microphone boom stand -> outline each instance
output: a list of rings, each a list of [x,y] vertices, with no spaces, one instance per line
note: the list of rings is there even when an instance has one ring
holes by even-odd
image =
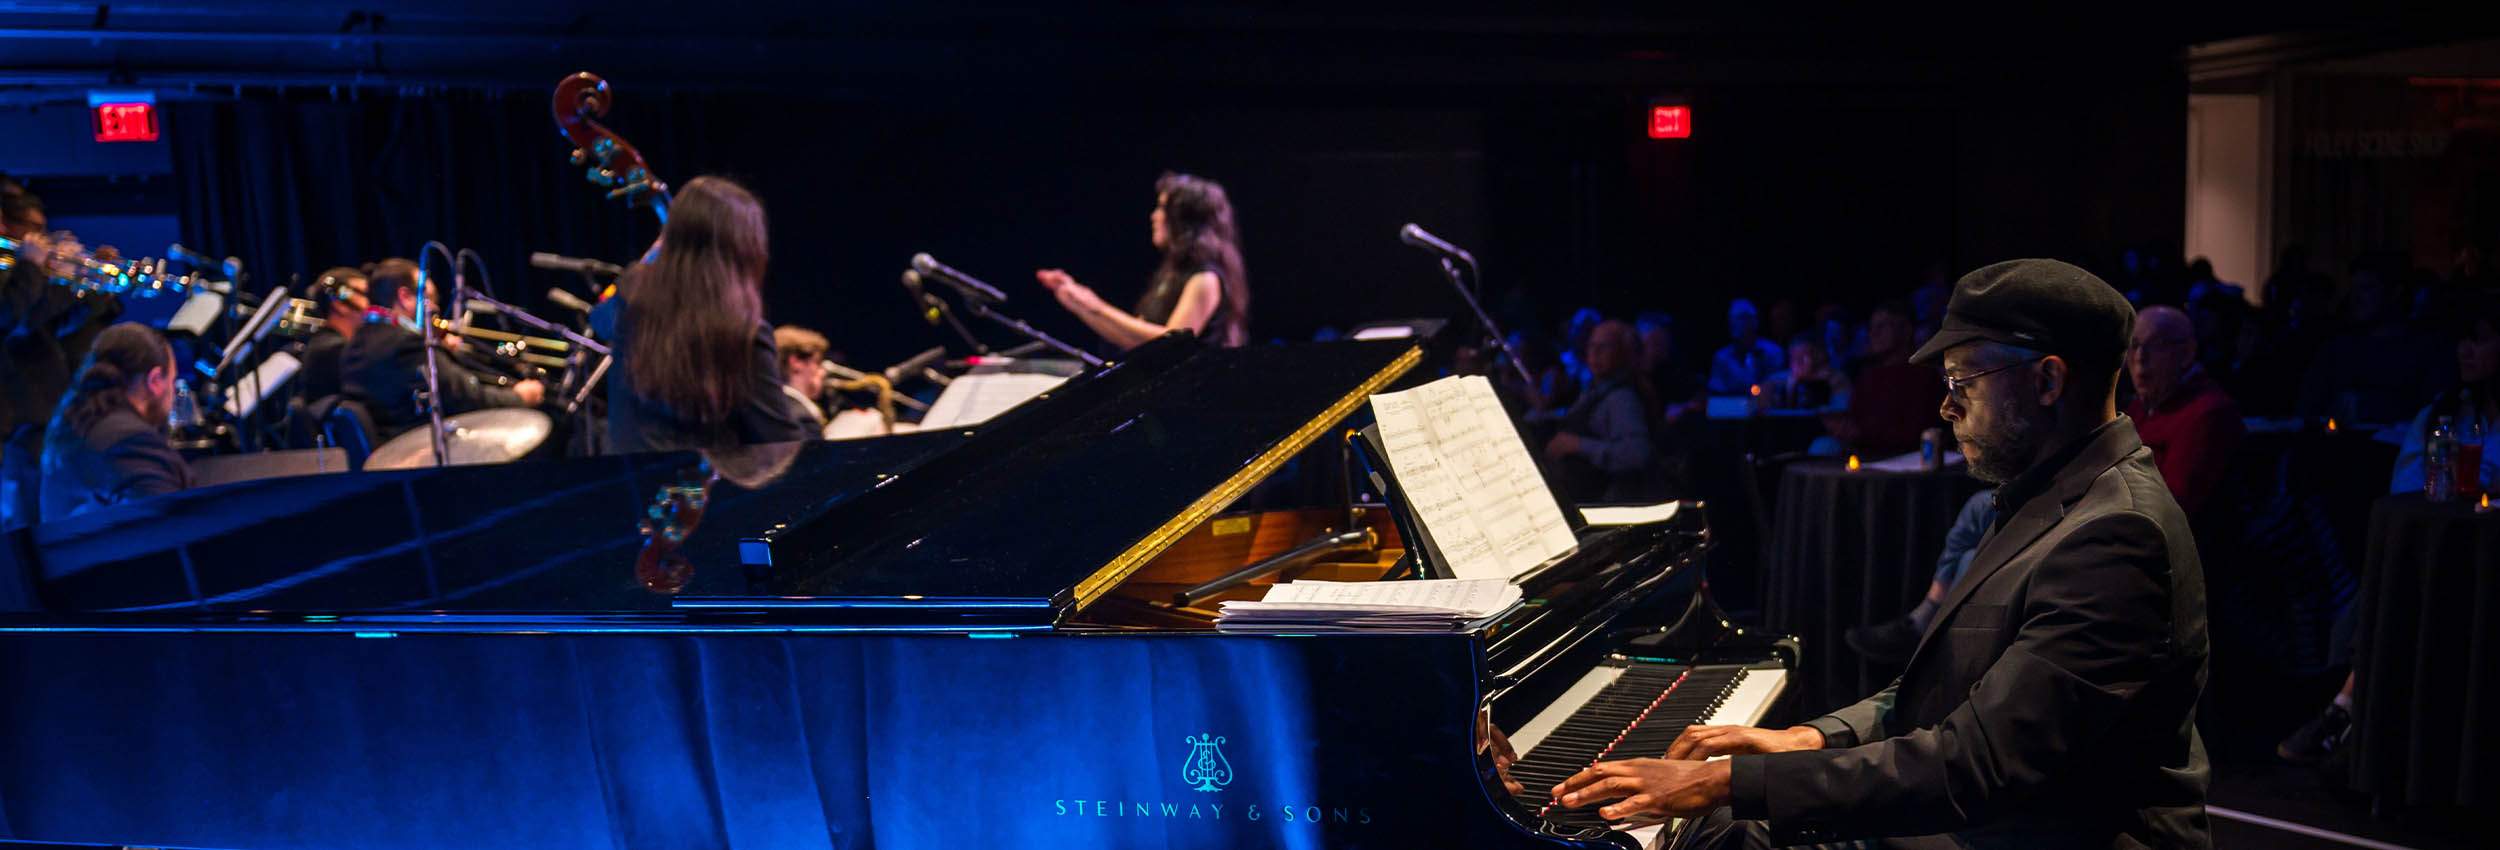
[[[1533,390],[1537,385],[1536,379],[1528,372],[1520,355],[1487,312],[1466,282],[1468,278],[1477,279],[1480,285],[1480,272],[1470,261],[1467,275],[1462,276],[1458,264],[1447,257],[1440,257],[1439,264],[1446,278],[1470,308],[1484,330],[1505,354],[1527,387]]]
[[[1076,359],[1091,367],[1100,367],[1106,364],[1102,359],[1064,342],[1011,316],[996,312],[979,298],[966,297],[965,302],[974,315],[990,320],[1026,337]]]
[[[429,418],[428,428],[436,467],[446,466],[448,462],[445,429],[440,400],[440,367],[430,313],[435,284],[425,263],[431,259],[430,251],[438,251],[452,260],[456,293],[465,289],[458,260],[451,250],[440,241],[429,241],[420,249],[420,293],[417,310],[418,331],[425,351],[426,404]]]

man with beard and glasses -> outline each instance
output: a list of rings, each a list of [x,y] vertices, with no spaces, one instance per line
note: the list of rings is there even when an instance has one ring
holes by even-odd
[[[144,324],[126,322],[110,326],[99,335],[47,428],[42,456],[41,519],[46,522],[189,487],[193,481],[186,463],[168,442],[167,433],[177,370],[166,338]]]
[[[1553,789],[1564,807],[1600,805],[1606,817],[1699,817],[1697,847],[1762,847],[1831,842],[1840,847],[2208,847],[2212,841],[2204,807],[2211,772],[2192,718],[2205,678],[2207,651],[2202,574],[2187,521],[2131,421],[2116,412],[2115,385],[2135,314],[2119,292],[2080,268],[2049,260],[2017,260],[1980,268],[1958,281],[1939,332],[1911,358],[1943,365],[1948,391],[1940,411],[1960,440],[1973,475],[1996,484],[1996,518],[1896,682],[1871,698],[1792,728],[1693,727],[1674,742],[1664,758],[1599,763]]]

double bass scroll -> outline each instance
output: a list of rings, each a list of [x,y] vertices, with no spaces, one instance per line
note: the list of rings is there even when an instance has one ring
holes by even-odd
[[[594,119],[608,114],[613,97],[604,79],[585,70],[561,79],[553,95],[553,116],[564,137],[573,145],[572,160],[575,165],[588,165],[587,179],[607,189],[609,198],[624,200],[628,206],[647,203],[662,223],[667,221],[670,196],[667,184],[652,173],[634,145]]]

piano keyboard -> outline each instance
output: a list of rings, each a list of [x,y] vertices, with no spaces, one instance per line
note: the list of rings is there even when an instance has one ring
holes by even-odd
[[[1521,759],[1511,767],[1512,776],[1525,787],[1518,801],[1548,822],[1564,826],[1602,827],[1621,826],[1601,819],[1595,806],[1566,810],[1552,804],[1550,788],[1595,762],[1661,756],[1688,725],[1756,725],[1785,685],[1785,669],[1723,665],[1688,666],[1637,661],[1597,667],[1509,737]],[[1638,835],[1645,846],[1652,835]]]

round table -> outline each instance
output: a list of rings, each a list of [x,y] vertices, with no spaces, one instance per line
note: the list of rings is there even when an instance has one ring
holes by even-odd
[[[1985,487],[1957,466],[1938,471],[1891,472],[1868,469],[1849,471],[1842,462],[1818,460],[1793,463],[1783,471],[1777,493],[1773,539],[1765,546],[1765,618],[1768,629],[1800,638],[1803,650],[1787,707],[1804,719],[1853,703],[1881,689],[1899,673],[1896,666],[1867,662],[1846,646],[1841,637],[1850,627],[1888,621],[1908,613],[1926,594],[1949,529],[1966,500]]]
[[[2468,502],[2428,503],[2419,493],[2380,497],[2370,512],[2355,651],[2355,723],[2352,732],[2354,788],[2409,805],[2478,807],[2500,802],[2500,512],[2480,513]]]

